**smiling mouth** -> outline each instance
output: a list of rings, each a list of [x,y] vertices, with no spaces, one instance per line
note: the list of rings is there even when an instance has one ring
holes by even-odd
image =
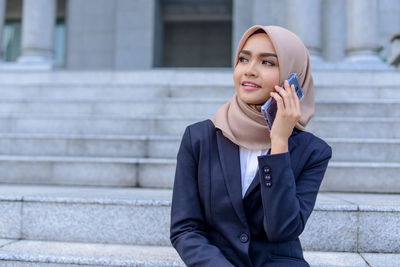
[[[244,82],[241,84],[244,89],[247,90],[255,90],[260,88],[262,87],[257,84],[250,82],[246,82],[248,81]]]

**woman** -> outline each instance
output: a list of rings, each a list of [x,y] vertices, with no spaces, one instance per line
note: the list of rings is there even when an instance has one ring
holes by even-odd
[[[290,31],[277,26],[262,26],[256,25],[246,31],[238,45],[233,76],[236,92],[231,101],[221,107],[215,114],[215,118],[191,125],[186,128],[178,154],[171,213],[171,242],[185,263],[190,266],[310,266],[304,259],[301,245],[298,237],[302,232],[315,204],[317,194],[331,155],[331,148],[321,139],[306,131],[305,127],[314,112],[314,90],[310,67],[309,53],[300,39]],[[260,109],[271,96],[277,101],[278,110],[270,132]],[[291,73],[297,73],[304,95],[300,102],[293,88],[288,85],[287,79]]]

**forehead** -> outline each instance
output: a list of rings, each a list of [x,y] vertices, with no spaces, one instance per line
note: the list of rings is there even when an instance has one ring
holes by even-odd
[[[269,53],[276,53],[275,49],[270,38],[269,37],[266,33],[256,33],[248,38],[245,43],[242,49],[251,51],[255,53],[259,52],[260,53],[268,52]]]

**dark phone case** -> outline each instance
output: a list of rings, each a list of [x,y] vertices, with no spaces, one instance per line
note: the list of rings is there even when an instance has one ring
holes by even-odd
[[[275,119],[277,110],[277,105],[276,101],[273,97],[269,97],[271,98],[263,105],[261,109],[263,113],[267,123],[269,129],[271,132],[272,125]],[[297,77],[299,77],[294,73],[289,77],[288,81],[290,85],[294,85],[295,86],[295,90],[300,100],[304,97],[303,93]],[[284,86],[282,83],[281,87],[284,88]]]

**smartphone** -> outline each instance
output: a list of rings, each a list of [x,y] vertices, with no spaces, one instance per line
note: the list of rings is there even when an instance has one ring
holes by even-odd
[[[263,113],[267,123],[269,129],[271,132],[272,125],[275,119],[276,114],[277,110],[277,105],[276,101],[273,97],[269,97],[271,98],[263,105],[261,109]],[[288,79],[289,86],[290,85],[294,85],[296,93],[300,100],[304,97],[301,87],[299,83],[297,74],[293,73]],[[284,88],[284,86],[282,83],[281,87]]]

